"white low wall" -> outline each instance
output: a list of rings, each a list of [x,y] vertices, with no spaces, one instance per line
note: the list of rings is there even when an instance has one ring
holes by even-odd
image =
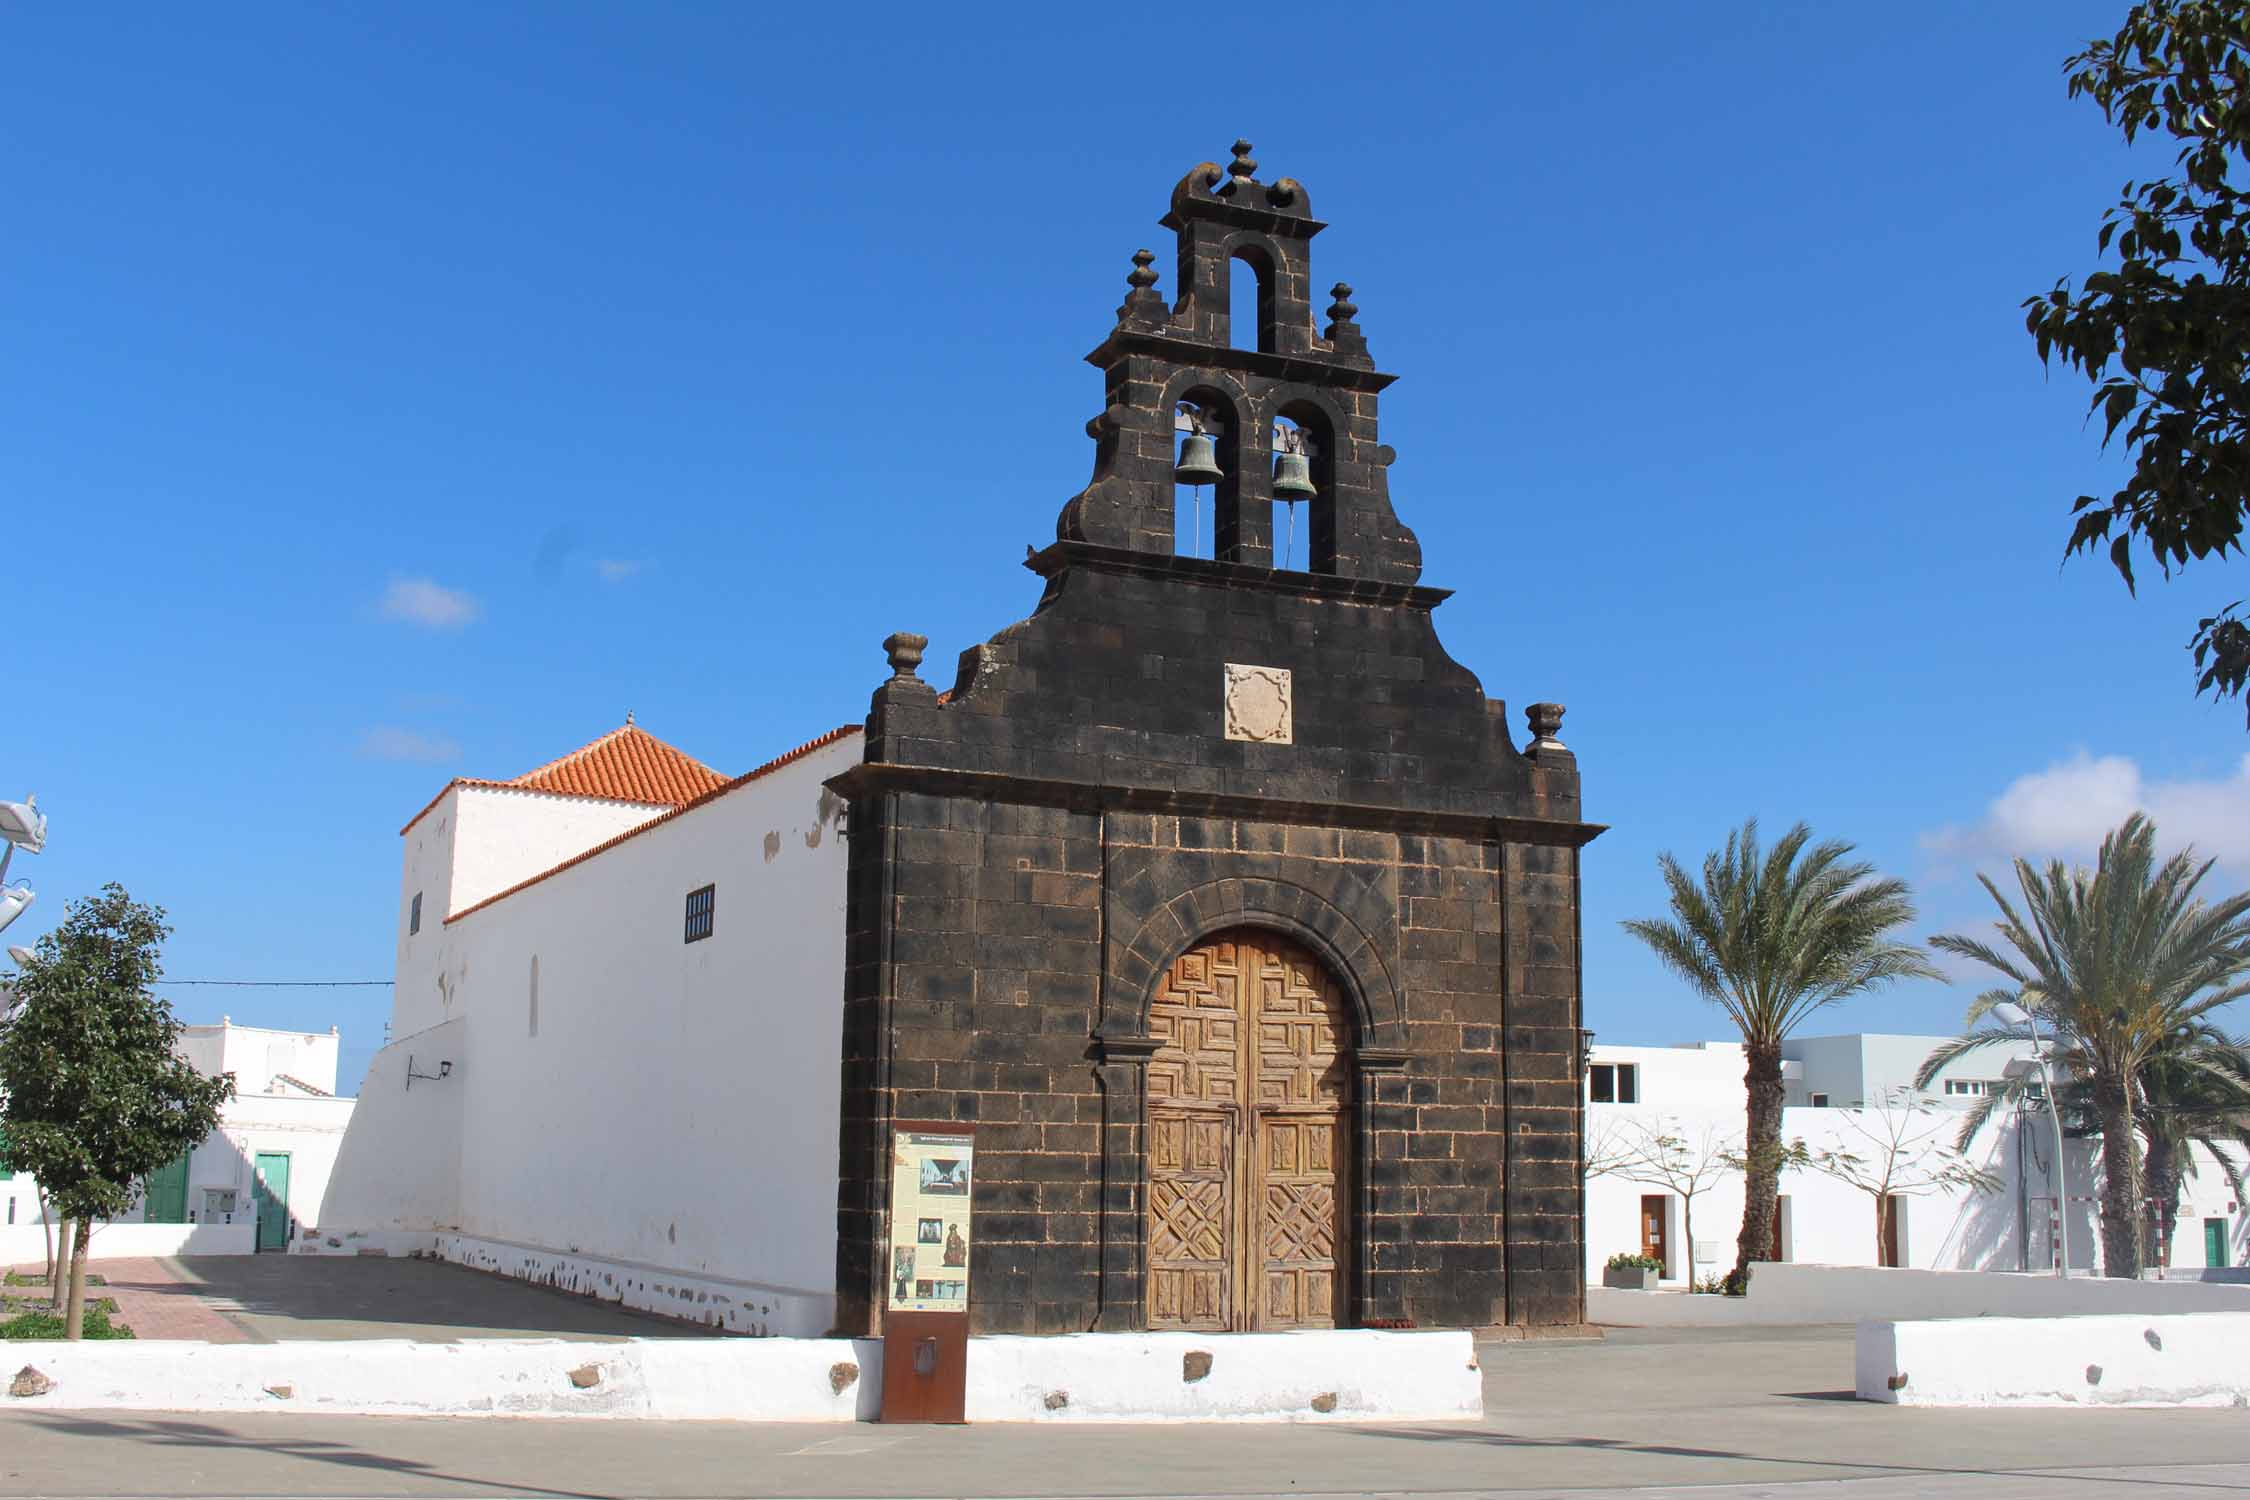
[[[882,1346],[878,1339],[689,1339],[597,1343],[555,1340],[381,1341],[219,1345],[190,1342],[19,1342],[5,1346],[0,1381],[46,1389],[22,1396],[0,1395],[0,1410],[306,1411],[357,1414],[823,1422],[873,1419],[880,1402]],[[1260,1335],[1126,1334],[976,1338],[969,1344],[966,1410],[969,1421],[1105,1422],[1450,1420],[1481,1415],[1481,1373],[1466,1331],[1400,1332],[1349,1330]]]
[[[1762,1263],[1754,1265],[1748,1295],[1741,1298],[1671,1292],[1636,1292],[1589,1286],[1587,1296],[1589,1321],[1620,1326],[1730,1326],[1846,1323],[1869,1319],[1904,1321],[1952,1318],[2061,1316],[2250,1310],[2250,1286],[2188,1279],[2165,1281],[2113,1279],[2080,1274],[2066,1279],[2047,1274],[1947,1271]]]
[[[1982,1319],[1862,1323],[1857,1331],[1854,1387],[1859,1399],[1911,1406],[2250,1406],[2250,1312],[2182,1315]]]
[[[559,1417],[820,1422],[872,1417],[880,1390],[880,1343],[872,1340],[679,1340],[598,1343],[555,1340],[471,1340],[452,1343],[303,1341],[259,1345],[186,1342],[19,1342],[5,1346],[3,1380],[33,1369],[52,1386],[42,1395],[0,1398],[0,1411],[22,1408],[227,1412],[288,1410],[338,1414]]]
[[[436,1254],[453,1263],[725,1331],[763,1337],[816,1338],[834,1325],[833,1294],[688,1273],[668,1268],[555,1251],[547,1248],[449,1232],[436,1235]]]
[[[255,1253],[255,1224],[151,1224],[123,1223],[98,1225],[89,1242],[89,1260],[149,1257],[222,1255],[247,1255]],[[0,1227],[0,1266],[43,1265],[47,1254],[46,1233],[39,1224]]]
[[[1339,1330],[1227,1335],[1160,1333],[977,1338],[970,1341],[966,1414],[969,1421],[1107,1422],[1452,1420],[1477,1418],[1482,1412],[1482,1377],[1471,1336],[1465,1330],[1408,1332]]]

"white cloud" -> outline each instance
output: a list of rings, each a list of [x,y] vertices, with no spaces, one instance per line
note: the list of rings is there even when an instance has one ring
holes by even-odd
[[[445,736],[426,735],[416,731],[393,726],[381,726],[367,730],[362,736],[359,748],[362,755],[379,760],[426,763],[454,762],[459,759],[461,751],[457,742]]]
[[[603,582],[614,583],[630,579],[643,571],[646,565],[640,560],[600,559],[594,564]]]
[[[463,591],[447,588],[428,578],[394,578],[387,587],[380,605],[381,617],[435,629],[459,629],[481,616],[481,605],[474,597]]]
[[[1985,818],[1970,827],[1948,826],[1922,836],[1922,848],[1945,863],[1995,866],[2013,857],[2061,857],[2090,864],[2104,836],[2137,809],[2156,823],[2159,845],[2168,850],[2187,845],[2235,871],[2250,873],[2250,754],[2243,757],[2231,776],[2213,779],[2151,780],[2129,756],[2093,757],[2082,750],[2068,760],[2016,779],[1994,800]]]

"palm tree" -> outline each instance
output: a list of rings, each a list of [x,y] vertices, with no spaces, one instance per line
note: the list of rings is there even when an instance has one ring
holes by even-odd
[[[2144,1261],[2159,1259],[2158,1238],[2175,1228],[2183,1179],[2195,1171],[2191,1147],[2200,1147],[2214,1160],[2238,1199],[2245,1196],[2242,1170],[2227,1149],[2229,1145],[2250,1148],[2250,1058],[2239,1043],[2214,1027],[2200,1026],[2176,1035],[2171,1043],[2153,1055],[2141,1070],[2138,1125],[2145,1148],[2146,1201],[2158,1210],[2143,1234]]]
[[[1755,818],[1729,834],[1724,850],[1707,855],[1697,884],[1668,852],[1658,857],[1672,912],[1669,920],[1630,920],[1621,924],[1701,996],[1722,1008],[1741,1032],[1746,1056],[1745,1209],[1728,1290],[1739,1293],[1747,1284],[1749,1262],[1769,1253],[1781,1161],[1782,1043],[1805,1018],[1825,1006],[1904,977],[1943,977],[1918,948],[1887,937],[1915,916],[1906,884],[1894,878],[1876,878],[1872,864],[1846,861],[1855,846],[1833,839],[1807,849],[1812,833],[1799,822],[1768,851],[1761,851]]]
[[[2156,1206],[2158,1216],[2141,1224],[2143,1265],[2157,1257],[2157,1222],[2174,1225],[2184,1177],[2195,1172],[2191,1146],[2202,1146],[2240,1197],[2250,1196],[2250,1186],[2229,1147],[2250,1151],[2250,1051],[2216,1027],[2200,1024],[2169,1034],[2141,1065],[2137,1083],[2136,1123],[2143,1145],[2144,1203]],[[1964,1152],[1999,1110],[2045,1107],[2028,1072],[2002,1077],[1963,1114],[1955,1145]],[[2091,1086],[2083,1077],[2056,1084],[2065,1135],[2073,1139],[2099,1138],[2102,1132]],[[1916,1076],[1917,1087],[1929,1089],[1945,1066],[1974,1048],[1951,1041],[1934,1053]],[[2029,1031],[2008,1033],[1996,1038],[2021,1046],[2029,1040]]]
[[[2013,862],[2025,910],[2021,915],[1988,876],[1979,878],[2001,912],[1997,928],[2011,953],[1980,939],[1948,933],[1931,939],[1933,946],[1992,968],[2011,983],[1980,994],[1970,1007],[1966,1034],[1934,1052],[1916,1079],[1924,1087],[1950,1061],[1986,1046],[2024,1044],[2025,1032],[1988,1023],[1989,1011],[2003,1001],[2018,1003],[2044,1020],[2053,1038],[2053,1060],[2086,1087],[2103,1146],[2102,1255],[2108,1276],[2139,1276],[2145,1215],[2136,1122],[2145,1117],[2144,1070],[2168,1046],[2197,1031],[2214,1009],[2250,992],[2250,893],[2208,905],[2195,895],[2213,862],[2196,863],[2185,849],[2160,865],[2154,855],[2154,824],[2137,812],[2104,839],[2093,872],[2051,861],[2042,872],[2020,857]],[[2174,1055],[2187,1071],[2224,1083],[2223,1071],[2177,1046]],[[1999,1099],[1987,1098],[1964,1124],[1965,1136],[1981,1123]]]

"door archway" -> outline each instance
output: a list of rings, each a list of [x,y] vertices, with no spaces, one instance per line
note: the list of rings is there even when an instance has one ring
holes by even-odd
[[[1149,1011],[1148,1033],[1160,1043],[1147,1065],[1147,1317],[1151,1329],[1234,1330],[1332,1327],[1344,1324],[1350,1262],[1351,1016],[1342,988],[1321,960],[1296,943],[1258,928],[1223,931],[1175,959],[1159,983]]]

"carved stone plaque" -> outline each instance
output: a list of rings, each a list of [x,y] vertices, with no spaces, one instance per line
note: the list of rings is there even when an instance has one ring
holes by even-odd
[[[1293,715],[1291,673],[1288,669],[1228,663],[1225,667],[1225,735],[1226,739],[1278,744],[1293,744]]]

